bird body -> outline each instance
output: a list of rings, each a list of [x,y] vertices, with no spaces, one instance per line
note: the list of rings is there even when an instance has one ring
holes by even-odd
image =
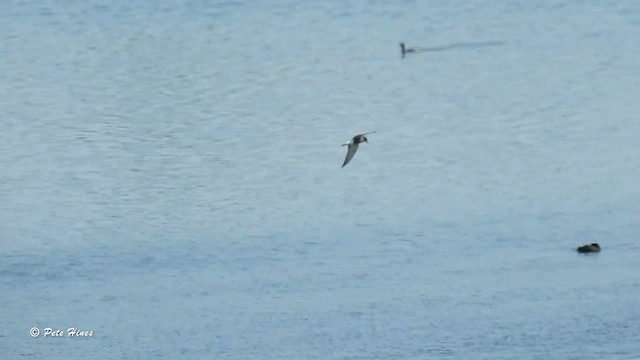
[[[600,248],[601,249],[598,243],[593,243],[589,245],[584,245],[577,248],[577,252],[580,253],[589,253],[600,252]]]
[[[401,51],[401,52],[403,56],[407,53],[413,53],[418,52],[418,49],[416,48],[410,48],[412,47],[407,48],[404,43],[400,43]]]
[[[368,140],[366,135],[376,132],[374,131],[366,133],[357,135],[352,138],[349,142],[342,144],[342,146],[348,146],[347,154],[342,167],[346,166],[351,160],[355,154],[358,148],[360,143],[367,142],[368,144]]]

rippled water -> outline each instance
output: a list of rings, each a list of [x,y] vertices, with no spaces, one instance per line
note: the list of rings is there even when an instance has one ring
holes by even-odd
[[[9,358],[52,358],[86,356],[108,359],[169,358],[202,359],[433,359],[631,359],[640,356],[639,165],[640,7],[636,2],[342,1],[309,2],[117,1],[102,4],[78,1],[61,4],[28,1],[0,4],[0,167],[0,294],[0,352]],[[347,167],[340,169],[346,148],[339,146],[354,134],[375,130]],[[30,337],[31,328],[93,330],[91,338]],[[575,246],[598,241],[604,250],[595,256],[578,256]],[[402,59],[398,43],[425,49]]]

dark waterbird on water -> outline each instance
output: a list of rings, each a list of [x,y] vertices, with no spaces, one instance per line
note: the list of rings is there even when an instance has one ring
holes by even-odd
[[[451,50],[456,49],[470,49],[492,47],[500,46],[504,46],[506,42],[500,41],[485,41],[483,42],[467,42],[453,43],[439,46],[427,47],[406,47],[404,43],[400,42],[401,54],[404,57],[407,53],[430,52],[435,52]]]
[[[591,243],[593,244],[580,246],[577,248],[577,252],[580,253],[591,253],[600,252],[601,249],[598,243]]]
[[[401,51],[401,52],[403,56],[407,53],[414,53],[419,51],[419,49],[417,48],[411,47],[407,48],[404,43],[400,43]]]
[[[359,146],[359,144],[364,142],[368,143],[367,137],[365,135],[376,133],[374,131],[366,133],[357,135],[352,138],[349,142],[342,144],[342,146],[348,146],[348,151],[344,162],[342,167],[346,166],[351,160],[355,154]]]

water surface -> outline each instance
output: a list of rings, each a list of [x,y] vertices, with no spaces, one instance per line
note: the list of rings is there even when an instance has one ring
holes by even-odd
[[[421,2],[331,1],[314,4],[297,1],[233,2],[115,1],[105,4],[21,2],[0,5],[0,166],[0,222],[2,251],[0,255],[0,352],[11,358],[90,356],[102,358],[266,359],[433,359],[632,359],[640,354],[640,267],[637,263],[640,203],[639,103],[640,7],[634,2]],[[30,327],[94,330],[92,338],[31,338]],[[354,134],[376,130],[343,170],[344,143]],[[594,256],[578,256],[575,246],[599,241],[604,251]],[[430,50],[401,58],[399,42]]]

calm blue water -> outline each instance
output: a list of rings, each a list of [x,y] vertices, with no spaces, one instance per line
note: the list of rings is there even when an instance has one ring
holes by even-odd
[[[640,42],[640,4],[634,1],[367,1],[177,1],[45,2],[30,0],[0,4],[0,306],[0,354],[7,358],[210,359],[634,359],[640,358],[640,145]],[[340,145],[354,134],[375,130],[347,167],[340,169],[346,149]],[[90,338],[30,337],[31,327],[94,331]],[[594,256],[577,256],[575,246],[599,241],[604,251]],[[401,58],[398,43],[429,50]]]

